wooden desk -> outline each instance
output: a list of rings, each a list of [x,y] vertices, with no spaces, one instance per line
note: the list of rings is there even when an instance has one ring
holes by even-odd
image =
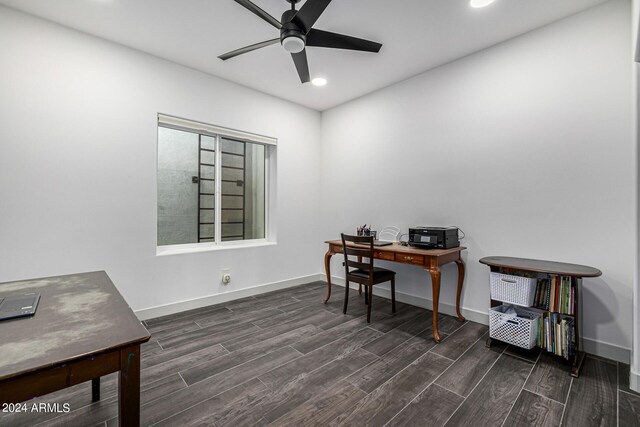
[[[461,251],[467,247],[460,247],[448,249],[420,249],[395,243],[388,246],[374,247],[374,259],[382,260],[418,266],[428,271],[430,275],[432,284],[433,316],[433,333],[435,342],[440,342],[437,319],[441,279],[440,266],[454,261],[458,268],[458,281],[456,299],[456,310],[459,321],[465,320],[460,311],[460,300],[464,278],[465,266],[461,258]],[[328,286],[328,293],[324,303],[330,301],[331,289],[330,258],[337,253],[342,253],[342,242],[338,240],[326,241],[329,247],[325,255],[325,268]]]
[[[150,335],[121,296],[105,272],[88,273],[5,283],[0,284],[0,296],[5,296],[37,291],[41,296],[36,314],[31,317],[2,321],[0,327],[0,403],[17,403],[91,380],[94,401],[99,399],[100,377],[119,370],[119,414],[120,426],[139,426],[140,402],[140,345],[150,339]]]

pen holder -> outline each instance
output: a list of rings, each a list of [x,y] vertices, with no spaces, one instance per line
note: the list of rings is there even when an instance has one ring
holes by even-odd
[[[368,229],[363,229],[365,230],[360,229],[358,230],[357,231],[357,235],[360,236],[373,236],[374,240],[376,240],[377,236],[377,231],[372,231]]]

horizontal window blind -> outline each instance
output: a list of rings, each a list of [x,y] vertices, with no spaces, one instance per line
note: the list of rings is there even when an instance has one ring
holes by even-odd
[[[164,127],[207,135],[215,136],[217,135],[233,139],[268,145],[277,145],[277,139],[275,138],[246,132],[217,126],[189,120],[162,114],[158,114],[158,125]]]

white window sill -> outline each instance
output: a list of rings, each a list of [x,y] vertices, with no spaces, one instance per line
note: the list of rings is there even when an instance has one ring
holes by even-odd
[[[216,245],[212,244],[211,245],[200,243],[201,244],[167,246],[157,247],[156,252],[156,256],[168,256],[195,253],[208,252],[230,250],[235,249],[254,248],[261,247],[276,246],[278,242],[261,240],[260,241],[238,242],[221,243]]]

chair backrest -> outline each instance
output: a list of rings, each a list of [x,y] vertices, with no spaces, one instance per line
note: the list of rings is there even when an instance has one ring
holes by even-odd
[[[351,276],[351,269],[360,269],[368,273],[368,282],[373,282],[374,238],[371,236],[355,236],[342,233],[341,236],[343,248],[345,271],[345,276],[347,280],[363,283],[359,278]],[[363,258],[367,258],[369,262],[362,262]],[[357,257],[355,261],[348,257]],[[349,245],[349,243],[359,245],[357,246]]]

